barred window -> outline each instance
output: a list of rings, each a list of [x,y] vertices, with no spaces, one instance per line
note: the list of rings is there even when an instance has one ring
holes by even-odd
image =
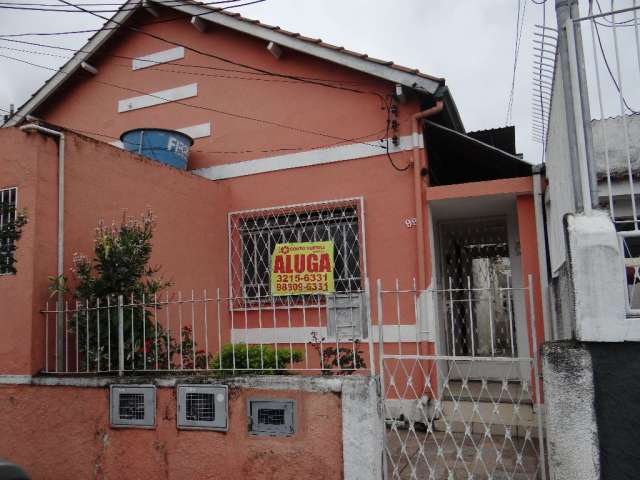
[[[326,202],[298,208],[294,207],[283,207],[233,215],[230,221],[230,232],[232,245],[231,258],[231,279],[233,291],[241,291],[245,299],[270,297],[270,273],[271,257],[278,243],[332,241],[334,245],[334,283],[335,291],[341,293],[357,291],[361,289],[361,256],[359,211],[358,206],[351,203]]]
[[[17,187],[0,189],[0,275],[13,273],[13,264],[15,263],[14,252],[14,241],[12,233],[8,227],[16,220]]]

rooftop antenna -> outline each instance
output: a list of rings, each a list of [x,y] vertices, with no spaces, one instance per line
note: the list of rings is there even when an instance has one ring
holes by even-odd
[[[532,140],[543,145],[543,151],[547,139],[551,101],[557,48],[557,30],[546,25],[535,25],[534,38],[533,86],[532,94],[533,98],[532,107]]]

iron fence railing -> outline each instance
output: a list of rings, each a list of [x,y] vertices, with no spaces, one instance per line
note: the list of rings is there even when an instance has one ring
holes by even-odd
[[[374,350],[365,344],[371,328],[367,289],[323,295],[290,296],[283,304],[280,298],[260,296],[255,298],[222,296],[218,288],[212,296],[208,291],[157,295],[152,297],[118,296],[80,301],[67,301],[62,305],[47,304],[42,313],[44,317],[44,372],[49,373],[119,373],[153,371],[175,372],[196,371],[230,373],[285,374],[291,372],[313,372],[324,374],[366,373],[372,363],[365,355]]]
[[[42,311],[44,322],[44,372],[65,374],[155,372],[281,373],[305,372],[323,374],[376,373],[375,343],[383,342],[400,355],[416,353],[415,348],[459,358],[512,358],[528,354],[531,343],[527,323],[528,288],[513,286],[510,277],[495,283],[486,278],[481,282],[469,276],[463,279],[447,279],[448,288],[417,289],[415,279],[404,288],[397,279],[393,288],[378,287],[372,296],[368,281],[363,281],[364,289],[320,295],[304,295],[283,297],[224,297],[218,288],[212,296],[208,291],[136,297],[124,295],[80,301],[68,300],[63,304],[47,304]],[[381,311],[380,295],[393,298]],[[371,312],[372,299],[379,306],[374,316]]]
[[[384,461],[385,478],[401,479],[416,478],[468,478],[547,479],[546,448],[543,423],[543,395],[539,364],[539,327],[536,322],[536,305],[532,275],[528,275],[525,286],[514,286],[510,282],[474,287],[471,276],[460,279],[448,279],[449,288],[421,291],[411,287],[402,289],[397,283],[392,288],[384,288],[379,280],[376,287],[378,320],[389,326],[379,331],[379,369],[383,395],[383,414],[385,422]],[[400,337],[401,327],[411,320],[411,305],[418,318],[424,315],[422,301],[437,311],[435,329],[441,331],[433,347],[419,340],[409,341]],[[521,336],[525,340],[518,350],[513,343],[500,349],[489,329],[495,329],[500,311],[513,326],[505,331],[504,339]],[[464,346],[459,339],[464,336],[464,323],[468,329],[469,344]],[[477,342],[483,327],[486,331],[484,347]],[[454,288],[456,283],[467,287]],[[391,335],[396,327],[398,335]]]

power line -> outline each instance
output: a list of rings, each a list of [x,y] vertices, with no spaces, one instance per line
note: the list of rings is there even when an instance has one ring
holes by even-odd
[[[181,101],[167,99],[157,95],[131,88],[92,78],[93,81],[110,87],[132,92],[140,95],[144,95],[168,102],[196,109],[209,111],[223,115],[264,124],[294,131],[301,133],[314,135],[341,141],[342,142],[351,142],[355,140],[325,133],[292,126],[273,121],[225,111],[215,108],[192,104]],[[0,54],[0,57],[16,61],[39,68],[62,73],[67,77],[70,73],[24,60],[9,56]],[[365,142],[355,141],[355,143],[360,143],[372,147],[384,149],[384,146],[373,145]]]
[[[165,68],[159,67],[164,62],[158,62],[158,65],[154,65],[150,67],[153,71],[173,73],[181,75],[185,75],[212,78],[230,79],[246,81],[268,82],[285,83],[297,85],[307,85],[298,81],[276,78],[251,77],[247,77],[239,75],[206,73],[202,72]],[[55,57],[55,58],[70,59],[74,57],[59,55],[44,52],[0,46],[0,50],[8,50],[23,53]],[[115,67],[122,68],[131,69],[131,64],[112,63],[111,65]],[[239,73],[245,73],[245,72],[235,71]],[[222,69],[224,72],[228,69]],[[246,74],[250,74],[250,72],[246,72]]]
[[[60,7],[60,3],[48,3],[26,2],[18,1],[20,2],[15,2],[3,0],[4,1],[0,1],[0,5],[34,6],[47,6]],[[123,7],[126,2],[112,2],[110,3],[77,3],[74,5],[83,6],[112,6]],[[167,6],[195,5],[195,3],[184,0],[166,0],[165,5],[171,4]],[[203,5],[224,4],[237,2],[242,0],[219,0],[204,3],[200,3],[197,5]],[[142,5],[141,0],[137,5]]]
[[[69,6],[74,7],[81,11],[126,28],[136,33],[139,33],[177,47],[182,47],[189,51],[237,66],[265,74],[300,81],[306,83],[320,85],[330,88],[342,90],[360,94],[371,95],[378,97],[381,102],[382,108],[387,110],[387,116],[390,117],[390,108],[382,95],[376,92],[368,92],[352,88],[305,79],[292,75],[283,74],[235,61],[207,52],[189,46],[140,29],[132,26],[122,24],[122,23],[112,19],[110,20],[103,16],[79,6],[65,0],[58,0]],[[175,101],[174,103],[187,106],[194,108],[204,108],[222,114],[255,121],[307,133],[328,137],[345,141],[346,139],[318,132],[308,131],[301,129],[280,124],[279,123],[231,113],[205,107],[197,106],[183,102]],[[387,140],[386,150],[389,161],[391,159]],[[123,86],[110,85],[119,88],[128,88]],[[151,95],[147,93],[138,91],[138,93],[145,95]],[[109,85],[107,82],[96,81]],[[396,168],[395,164],[391,161],[392,165]],[[136,91],[134,88],[129,90]]]
[[[333,147],[347,142],[345,141],[334,142],[336,143],[318,145],[311,147],[286,147],[270,149],[241,150],[239,151],[210,151],[190,148],[190,152],[218,155],[229,155],[255,153],[273,153],[282,152],[307,151]],[[55,125],[61,128],[75,133],[93,135],[114,140],[120,140],[120,138],[104,133],[99,133],[94,131],[61,125]],[[384,128],[374,132],[347,140],[348,141],[364,139],[381,133],[385,131]],[[0,111],[10,114],[10,111],[0,107]],[[26,120],[27,115],[17,115]],[[400,123],[404,123],[411,118],[407,118]]]
[[[522,35],[524,29],[526,9],[527,4],[526,0],[524,1],[524,5],[522,9],[522,16],[520,13],[522,0],[518,0],[517,18],[516,27],[516,36],[513,67],[511,87],[510,92],[506,117],[505,124],[509,123],[511,119],[514,98],[517,67]]]
[[[206,65],[189,64],[174,62],[166,62],[147,60],[149,64],[156,63],[148,67],[158,71],[158,65],[172,65],[178,67],[183,67],[244,74],[248,75],[264,76],[267,74],[251,71],[225,68]],[[71,48],[40,43],[3,38],[0,38],[0,41],[3,41],[39,47],[66,51],[74,53],[95,53],[90,51],[80,49],[76,50]],[[362,82],[323,78],[298,76],[301,80],[312,80],[318,82],[333,83],[349,85],[362,85]],[[31,53],[69,59],[74,57],[68,56],[56,55],[44,52],[35,52],[31,50],[12,49],[9,47],[0,47],[25,53]],[[103,55],[115,58],[129,60],[134,60],[137,58],[121,55],[104,53]],[[295,81],[300,83],[300,80]]]
[[[240,62],[234,61],[224,57],[200,50],[185,44],[165,38],[161,36],[140,29],[135,27],[123,24],[115,20],[107,18],[80,7],[75,7],[84,12],[126,28],[132,31],[169,44],[174,46],[183,48],[194,53],[212,58],[244,68],[270,75],[321,85],[330,88],[348,91],[355,93],[371,95],[377,96],[381,101],[383,108],[387,105],[383,96],[376,92],[368,92],[352,88],[329,84],[312,80],[303,79],[294,75],[282,74]],[[74,4],[65,0],[59,0],[60,2],[73,7]]]
[[[640,113],[630,107],[622,92],[610,66],[604,50],[597,24],[595,26],[596,36],[601,54],[604,61],[605,66],[610,77],[625,106],[632,114],[636,114]]]
[[[64,5],[52,4],[36,4],[38,3],[27,4],[23,3],[19,4],[0,2],[0,9],[13,10],[53,12],[64,13],[82,13],[76,9],[71,10],[63,9]],[[171,7],[178,6],[203,6],[223,4],[236,2],[241,0],[223,0],[197,4],[190,2],[181,1],[173,2],[171,5],[165,5]],[[141,2],[133,6],[126,7],[121,3],[121,8],[113,9],[91,10],[86,10],[94,13],[116,13],[124,11],[132,11],[137,9],[142,6]],[[242,4],[229,6],[224,8],[228,9],[262,2],[267,0],[256,0]],[[100,4],[73,4],[73,6],[95,6]],[[219,10],[224,9],[220,7]]]
[[[255,4],[263,2],[267,0],[253,0],[245,3],[222,7],[212,8],[208,11],[197,14],[188,14],[182,13],[176,16],[138,24],[139,27],[171,22],[189,17],[199,17],[213,13]],[[10,34],[0,35],[0,37],[40,36],[55,36],[75,34],[94,33],[102,31],[115,30],[121,27],[120,23],[118,26],[112,27],[103,26],[102,28],[71,31],[55,32],[35,32],[15,34]],[[241,0],[222,0],[218,2],[202,3],[184,3],[185,6],[205,6],[220,3],[236,2]],[[74,13],[86,13],[81,10],[73,10]],[[167,5],[167,7],[182,6],[179,4]],[[140,2],[135,8],[141,8]],[[105,20],[110,21],[105,17],[99,17]],[[60,10],[52,10],[55,12],[60,12]]]

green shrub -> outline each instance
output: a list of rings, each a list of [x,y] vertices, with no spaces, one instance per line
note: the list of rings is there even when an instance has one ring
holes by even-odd
[[[16,260],[15,252],[18,240],[20,239],[22,232],[22,228],[27,224],[27,218],[25,214],[16,212],[15,205],[7,203],[0,203],[0,219],[4,219],[4,222],[0,221],[0,274],[17,274],[15,266]]]
[[[302,352],[298,350],[291,350],[285,347],[276,349],[270,345],[252,345],[248,346],[244,343],[224,345],[221,352],[213,355],[213,360],[210,365],[212,369],[219,371],[221,374],[246,375],[284,375],[288,373],[287,369],[291,363],[300,362],[304,356]]]
[[[151,212],[147,211],[139,219],[128,217],[125,212],[119,224],[107,225],[101,221],[95,231],[93,258],[76,253],[73,258],[74,290],[67,287],[67,277],[50,277],[50,289],[52,296],[59,292],[72,295],[71,307],[77,301],[76,313],[71,314],[69,320],[69,332],[77,337],[80,370],[115,368],[119,365],[117,296],[123,295],[125,304],[138,303],[135,307],[123,308],[124,344],[125,362],[126,368],[164,368],[174,368],[172,358],[177,351],[176,340],[167,334],[161,324],[154,321],[154,315],[163,305],[153,303],[158,293],[172,284],[156,276],[160,268],[150,264],[155,221]],[[98,318],[102,325],[99,338],[97,328]],[[111,307],[105,309],[108,298]],[[99,311],[95,308],[99,302],[101,307]]]

